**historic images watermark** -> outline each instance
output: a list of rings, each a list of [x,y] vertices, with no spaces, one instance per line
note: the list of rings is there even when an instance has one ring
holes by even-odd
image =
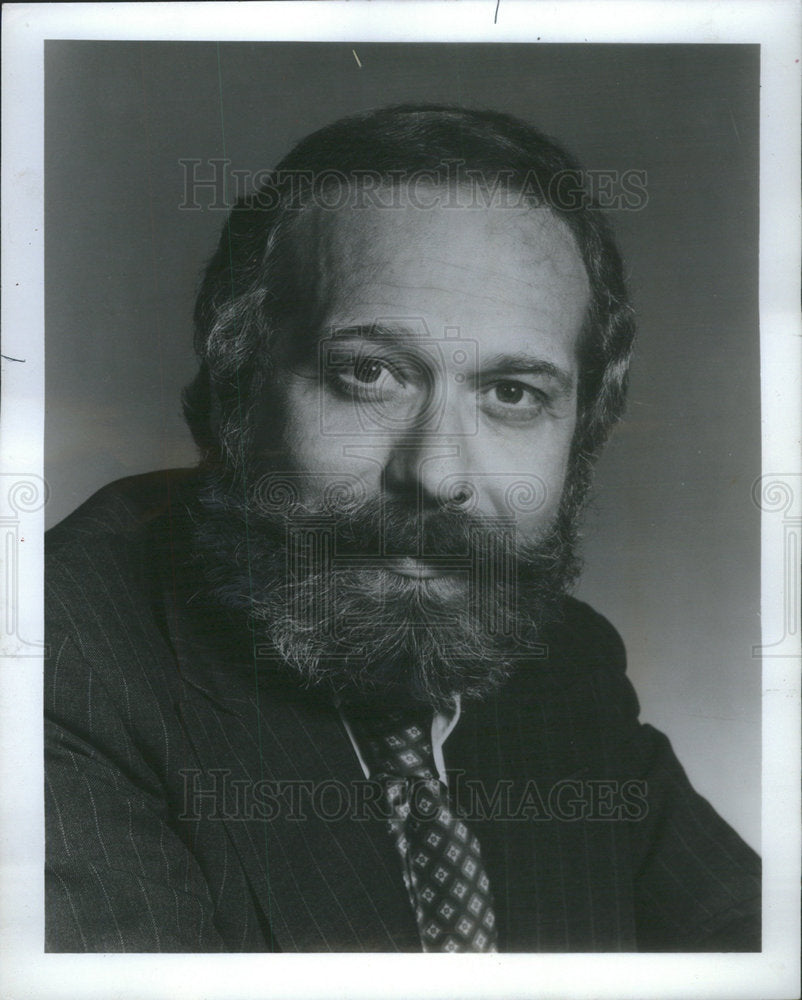
[[[392,171],[354,170],[348,174],[332,168],[318,172],[233,169],[230,158],[182,158],[178,162],[182,172],[182,197],[178,207],[180,211],[230,211],[241,198],[250,197],[254,208],[268,211],[282,204],[312,206],[329,211],[366,209],[502,208],[517,209],[536,203],[546,203],[561,211],[576,211],[593,206],[606,211],[642,211],[649,202],[647,171],[641,168],[564,170],[551,176],[546,191],[534,170],[529,172],[522,183],[513,181],[513,171],[499,171],[490,180],[479,170],[466,167],[462,159],[443,160],[438,170],[399,171],[396,183]]]
[[[441,807],[432,787],[436,780],[364,779],[345,782],[335,779],[321,781],[303,780],[237,779],[228,768],[203,770],[190,768],[180,770],[183,781],[182,821],[217,820],[234,821],[283,819],[300,823],[312,819],[334,822],[390,819],[394,814],[388,802],[397,798],[388,794],[388,784],[397,786],[391,792],[400,791],[407,815],[423,823],[437,818]],[[529,780],[522,787],[509,780],[501,780],[489,787],[479,779],[466,778],[464,771],[448,771],[450,800],[460,803],[459,817],[468,822],[480,820],[532,822],[550,821],[639,822],[649,814],[647,781],[639,779],[610,779],[566,778],[550,784]]]

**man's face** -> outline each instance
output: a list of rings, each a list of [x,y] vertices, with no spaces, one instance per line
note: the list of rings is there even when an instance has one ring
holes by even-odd
[[[247,610],[282,658],[310,683],[324,683],[338,691],[395,700],[406,695],[442,707],[458,692],[480,698],[502,682],[552,616],[573,575],[576,503],[562,503],[577,416],[578,342],[589,299],[587,276],[570,232],[547,210],[437,208],[428,211],[368,209],[346,212],[309,211],[295,223],[296,323],[274,349],[276,368],[263,396],[256,452],[251,458],[248,498],[210,496],[198,543],[212,559],[212,577],[221,600]]]
[[[372,208],[334,212],[315,210],[300,222],[297,242],[305,248],[302,284],[320,305],[311,339],[280,370],[270,421],[272,446],[278,417],[283,466],[299,474],[312,473],[302,486],[303,498],[313,507],[331,480],[358,482],[362,495],[411,502],[422,515],[455,496],[471,494],[466,509],[488,517],[514,517],[519,535],[531,538],[553,520],[562,494],[577,417],[578,340],[588,304],[587,275],[570,231],[546,209],[520,210],[440,207],[429,210]],[[403,575],[432,577],[440,573],[435,563],[422,558],[388,560],[388,567]]]

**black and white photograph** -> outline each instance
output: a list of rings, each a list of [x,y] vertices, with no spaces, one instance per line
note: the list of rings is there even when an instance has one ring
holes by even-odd
[[[782,187],[799,163],[797,136],[771,137],[766,94],[781,91],[798,110],[798,64],[772,76],[781,25],[800,21],[797,4],[770,4],[771,46],[754,30],[583,36],[562,4],[561,34],[529,4],[428,4],[441,17],[483,13],[482,35],[428,27],[419,3],[404,31],[401,4],[227,4],[255,30],[231,32],[220,5],[167,4],[147,22],[116,4],[122,21],[95,30],[42,32],[38,149],[40,221],[19,260],[36,260],[34,273],[8,262],[36,174],[4,166],[4,418],[5,660],[20,667],[3,697],[26,707],[29,759],[4,741],[3,768],[27,768],[28,855],[3,850],[12,896],[34,891],[38,916],[10,936],[46,970],[79,968],[88,996],[119,962],[133,961],[128,996],[163,996],[156,969],[187,977],[219,996],[665,996],[664,968],[681,996],[793,996],[798,952],[798,603],[802,478],[791,432],[799,424],[798,267],[799,193]],[[19,330],[30,301],[42,338]],[[766,226],[781,218],[789,224],[774,249]],[[321,964],[294,977],[290,955]],[[231,969],[252,969],[237,989]],[[794,146],[787,162],[766,153]]]

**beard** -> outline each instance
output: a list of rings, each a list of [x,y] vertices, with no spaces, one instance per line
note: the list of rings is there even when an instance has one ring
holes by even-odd
[[[246,615],[257,646],[267,646],[282,671],[288,670],[308,688],[321,688],[343,700],[392,705],[408,702],[447,710],[456,696],[480,700],[505,682],[518,663],[543,655],[540,639],[544,626],[559,618],[563,599],[579,572],[576,537],[587,484],[575,469],[554,518],[532,538],[519,538],[514,518],[489,517],[448,506],[421,512],[408,501],[378,497],[355,501],[334,488],[318,506],[306,506],[284,489],[288,478],[270,474],[246,492],[221,475],[205,474],[193,519],[193,554],[213,600],[222,607]],[[406,559],[444,568],[445,574],[415,578],[392,571]]]

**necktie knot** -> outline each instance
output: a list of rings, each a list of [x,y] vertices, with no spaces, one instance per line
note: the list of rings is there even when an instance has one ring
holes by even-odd
[[[438,776],[433,754],[431,736],[431,720],[426,721],[397,712],[391,712],[379,717],[368,717],[360,715],[350,718],[351,726],[372,778],[395,778],[432,780]]]

